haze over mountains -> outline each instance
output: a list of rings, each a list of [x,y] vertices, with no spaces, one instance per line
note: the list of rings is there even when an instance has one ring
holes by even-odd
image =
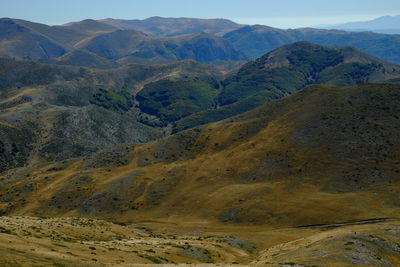
[[[400,34],[400,15],[395,16],[385,16],[381,17],[368,21],[363,21],[351,22],[335,25],[327,25],[315,26],[319,28],[332,29],[337,29],[349,31],[370,31],[379,33],[392,34]]]
[[[50,26],[17,19],[0,18],[0,216],[0,265],[75,266],[126,265],[140,263],[188,263],[243,264],[266,266],[396,266],[400,261],[400,196],[398,188],[400,184],[400,65],[400,35],[315,29],[311,28],[284,30],[258,25],[240,25],[228,20],[153,17],[145,20],[86,20],[59,26]]]
[[[400,37],[396,35],[360,32],[351,33],[343,31],[314,29],[308,28],[304,29],[284,30],[258,25],[250,26],[240,25],[230,21],[219,19],[211,20],[207,19],[167,18],[154,17],[144,20],[117,20],[109,19],[97,21],[89,20],[67,24],[62,26],[50,26],[21,20],[4,18],[0,20],[1,35],[0,40],[1,47],[0,55],[9,57],[51,60],[52,63],[78,65],[84,62],[99,62],[101,60],[92,54],[81,54],[76,55],[75,50],[89,51],[114,63],[104,62],[98,66],[103,68],[132,63],[146,64],[163,63],[179,60],[192,59],[203,62],[237,61],[256,58],[280,46],[298,41],[307,41],[319,44],[335,46],[342,46],[351,45],[365,52],[391,62],[400,63]],[[93,67],[93,63],[88,63],[84,65]],[[71,52],[72,56],[64,57]],[[79,60],[82,56],[87,60]]]

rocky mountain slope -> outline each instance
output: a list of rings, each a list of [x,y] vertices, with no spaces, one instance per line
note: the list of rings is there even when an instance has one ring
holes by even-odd
[[[8,59],[1,59],[0,70],[0,121],[1,149],[0,170],[46,161],[60,160],[78,156],[86,155],[102,148],[123,143],[142,143],[162,136],[164,131],[157,119],[141,112],[138,108],[132,95],[148,83],[164,79],[176,80],[206,77],[217,77],[219,71],[193,61],[178,62],[167,65],[159,65],[147,66],[133,65],[111,70],[98,70],[75,67],[66,67],[42,64],[29,61],[20,61]]]

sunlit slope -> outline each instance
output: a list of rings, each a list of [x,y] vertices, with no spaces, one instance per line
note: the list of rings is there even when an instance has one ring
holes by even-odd
[[[146,220],[191,221],[262,224],[273,226],[294,226],[388,217],[396,217],[399,211],[399,197],[398,193],[400,152],[399,131],[400,87],[396,85],[368,84],[354,87],[339,87],[318,85],[309,87],[287,98],[268,104],[234,119],[183,132],[152,143],[136,146],[119,146],[109,150],[99,152],[88,158],[68,161],[53,165],[46,165],[32,169],[16,169],[4,174],[1,179],[2,191],[1,196],[2,213],[7,214],[60,215],[75,215],[90,216],[117,221],[133,222]]]

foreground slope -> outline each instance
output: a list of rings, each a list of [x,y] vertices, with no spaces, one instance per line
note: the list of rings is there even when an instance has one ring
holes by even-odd
[[[204,223],[192,224],[183,222],[179,224],[155,223],[120,225],[100,220],[73,217],[59,218],[4,216],[0,222],[0,266],[30,266],[34,265],[47,266],[143,266],[143,264],[203,264],[226,266],[285,266],[397,266],[400,259],[399,235],[400,231],[400,221],[391,221],[360,224],[355,223],[335,228],[320,227],[268,229],[256,226],[246,227],[208,224]]]
[[[3,214],[58,215],[71,215],[90,216],[127,222],[134,222],[146,220],[232,222],[249,224],[260,224],[279,227],[319,224],[376,218],[394,217],[399,211],[398,187],[400,178],[399,171],[399,109],[400,93],[398,85],[369,84],[351,87],[312,86],[294,95],[262,107],[235,119],[183,132],[155,142],[139,146],[122,146],[99,152],[87,158],[60,163],[12,170],[3,174],[1,179],[2,189],[1,197]]]

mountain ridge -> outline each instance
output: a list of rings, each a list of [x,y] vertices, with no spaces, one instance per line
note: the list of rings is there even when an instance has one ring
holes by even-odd
[[[332,30],[308,28],[291,29],[285,30],[259,25],[253,26],[245,26],[229,33],[225,34],[224,38],[228,40],[237,50],[244,51],[247,56],[252,59],[256,58],[281,46],[299,41],[307,41],[323,45],[336,46],[353,46],[365,52],[390,62],[395,63],[400,62],[400,51],[396,44],[400,42],[400,35],[392,35],[369,32],[350,32],[338,30]],[[382,46],[379,44],[386,44]]]
[[[164,37],[168,37],[199,32],[205,32],[218,35],[222,35],[224,33],[239,27],[241,25],[226,19],[207,19],[185,18],[171,18],[159,17],[152,17],[142,20],[127,20],[113,19],[111,18],[99,20],[99,21],[124,30],[130,29],[139,30],[150,34]]]
[[[173,34],[166,33],[171,27],[158,28],[158,36],[152,35],[156,40],[149,42],[146,46],[141,48],[142,57],[133,57],[129,55],[122,62],[126,61],[144,64],[147,60],[148,64],[167,63],[165,56],[172,59],[176,57],[171,55],[171,49],[166,49],[159,45],[164,42],[162,38],[171,38],[188,34],[198,34],[202,32],[206,32],[228,41],[229,45],[219,39],[219,49],[233,47],[236,52],[236,58],[246,59],[242,55],[254,59],[280,46],[298,41],[308,41],[324,45],[339,46],[354,46],[363,51],[391,62],[400,62],[400,53],[399,49],[400,37],[396,35],[392,35],[369,32],[351,32],[308,28],[304,28],[284,30],[261,25],[242,25],[219,19],[208,25],[209,20],[181,18],[164,18],[158,17],[149,19],[159,26],[162,25],[165,20],[188,28],[184,31]],[[1,47],[0,55],[12,57],[39,59],[57,58],[73,50],[77,44],[84,43],[98,35],[106,35],[121,29],[116,26],[93,20],[85,20],[58,26],[51,26],[15,19],[3,19],[1,21],[4,31],[13,32],[14,36],[3,36],[0,40]],[[196,53],[196,48],[189,40],[188,44],[182,43],[179,49],[184,50],[191,46],[194,51],[187,51],[191,53]],[[125,44],[117,38],[114,42],[115,47],[110,48],[118,51],[118,46]],[[203,26],[190,28],[187,19]],[[211,49],[208,57],[215,57],[214,62],[220,60],[217,54],[213,54]],[[12,21],[16,25],[13,30],[5,21]],[[221,27],[227,29],[223,32],[213,31],[209,29],[221,29]],[[141,28],[132,26],[127,30],[144,30]],[[26,32],[18,32],[17,27],[24,27]],[[211,47],[216,38],[208,38]],[[236,60],[232,55],[224,60]],[[172,42],[169,46],[175,47],[177,42]],[[154,58],[148,58],[150,54],[154,54]],[[14,46],[10,46],[10,42],[14,42]],[[141,23],[143,20],[135,20]],[[187,56],[188,59],[194,56]]]

